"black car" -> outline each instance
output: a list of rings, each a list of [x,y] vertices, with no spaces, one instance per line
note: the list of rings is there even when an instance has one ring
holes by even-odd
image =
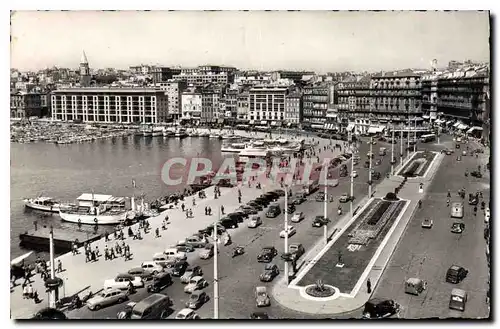
[[[257,257],[258,262],[264,262],[268,263],[272,261],[273,258],[277,255],[277,251],[275,247],[271,246],[269,247],[263,247],[261,251]]]
[[[212,236],[211,235],[213,234],[213,224],[209,225],[207,228],[200,230],[199,229],[199,234]],[[226,232],[226,228],[221,224],[219,223],[217,226],[217,232],[219,236],[225,232]]]
[[[247,205],[251,207],[257,211],[261,211],[263,210],[263,206],[260,204],[254,201],[249,201]]]
[[[285,191],[281,189],[277,189],[272,192],[275,193],[279,195],[280,196],[285,196]]]
[[[478,197],[475,195],[471,194],[469,195],[469,199],[468,201],[469,205],[478,205],[479,201],[478,202]]]
[[[314,227],[322,227],[323,225],[327,225],[327,224],[329,221],[329,219],[324,217],[325,216],[320,215],[315,217],[313,222],[312,225]]]
[[[250,319],[269,319],[269,315],[267,313],[263,312],[255,312],[250,315]]]
[[[296,209],[295,205],[293,204],[289,204],[287,207],[287,213],[290,214],[294,213]]]
[[[465,279],[465,278],[468,274],[468,270],[460,266],[456,265],[452,265],[447,271],[446,276],[446,282],[456,284],[460,282]]]
[[[174,265],[171,271],[172,275],[178,277],[182,276],[186,270],[188,266],[188,263],[185,261],[177,261]]]
[[[271,200],[271,201],[275,201],[279,199],[281,197],[275,192],[268,192],[264,194],[263,195],[263,196]]]
[[[316,201],[319,202],[323,202],[325,198],[325,193],[323,191],[319,191],[321,192],[318,192],[315,198]]]
[[[238,219],[235,217],[225,217],[220,220],[220,224],[225,228],[227,229],[229,228],[233,228],[233,229],[238,227]]]
[[[254,208],[250,206],[243,206],[239,208],[238,212],[240,212],[240,211],[248,215],[256,215],[258,213],[257,209]]]
[[[259,197],[254,200],[254,201],[261,205],[261,206],[266,207],[270,204],[270,201],[265,198],[261,197]]]
[[[280,205],[272,205],[266,213],[266,217],[269,218],[274,218],[280,215],[281,214],[281,210],[279,206]]]
[[[236,211],[225,216],[236,219],[239,222],[243,222],[243,221],[246,217],[247,219],[249,215],[244,213],[243,211]]]
[[[280,272],[278,266],[275,264],[269,263],[265,265],[264,272],[259,276],[259,280],[263,282],[271,282],[275,277],[279,275]]]
[[[140,267],[136,267],[138,268],[134,268],[128,271],[128,275],[129,274],[133,276],[139,277],[145,282],[153,280],[154,275],[151,272]]]
[[[32,319],[41,320],[66,320],[67,316],[61,311],[57,309],[53,308],[44,308],[36,313],[32,318]]]
[[[193,309],[197,309],[203,305],[205,303],[209,301],[209,296],[203,291],[194,291],[190,296],[189,300],[186,303],[186,307]]]
[[[380,172],[378,172],[376,171],[372,173],[372,179],[374,180],[378,180],[382,177],[381,176]]]
[[[400,305],[393,300],[388,300],[375,298],[368,301],[365,305],[363,313],[363,318],[368,319],[377,319],[389,317],[393,315],[399,313]]]
[[[460,149],[460,144],[457,143],[455,146],[456,149]]]
[[[370,161],[365,161],[364,166],[364,168],[369,168],[370,166]]]
[[[155,293],[159,292],[165,288],[173,283],[173,282],[172,278],[170,274],[165,272],[160,272],[153,277],[153,281],[147,286],[147,291]]]
[[[291,203],[295,205],[299,205],[306,201],[306,197],[305,197],[304,193],[298,193],[291,199]]]
[[[472,177],[481,178],[482,178],[482,175],[480,171],[472,171],[471,174]]]

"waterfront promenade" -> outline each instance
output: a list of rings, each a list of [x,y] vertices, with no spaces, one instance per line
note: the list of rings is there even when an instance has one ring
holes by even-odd
[[[305,313],[341,316],[343,314],[350,313],[361,308],[370,298],[378,283],[390,259],[407,227],[418,207],[418,202],[425,194],[442,160],[443,155],[438,154],[425,176],[413,179],[411,183],[407,183],[397,196],[409,202],[404,211],[397,219],[379,248],[369,263],[359,276],[357,283],[349,294],[337,291],[335,295],[329,298],[315,298],[305,294],[305,287],[301,285],[301,281],[314,266],[317,272],[322,270],[318,267],[323,255],[338,251],[330,249],[342,235],[344,231],[357,216],[351,219],[349,213],[340,219],[335,226],[330,229],[331,241],[325,246],[323,241],[319,241],[304,258],[302,268],[293,281],[287,286],[284,278],[280,278],[273,287],[273,297],[282,305],[288,308]],[[398,176],[391,176],[380,183],[374,192],[373,197],[382,199],[389,192],[393,192],[395,187],[399,185],[403,178]],[[367,196],[355,206],[361,206],[358,216],[371,199]],[[395,173],[406,165],[412,158],[406,158],[405,162],[396,168]],[[331,264],[325,264],[323,276],[327,277]],[[369,277],[371,284],[371,292],[367,291],[366,281]],[[420,183],[424,183],[422,193],[418,188]]]
[[[225,213],[229,213],[235,210],[239,205],[237,197],[237,187],[231,188],[221,188],[221,197],[214,199],[214,187],[210,187],[206,191],[207,199],[202,199],[192,196],[185,199],[186,209],[193,208],[193,218],[187,219],[185,214],[180,208],[180,204],[175,208],[164,211],[158,216],[148,219],[151,226],[149,234],[143,234],[143,240],[136,240],[126,237],[125,243],[129,245],[132,255],[132,260],[126,262],[122,257],[109,261],[105,261],[103,256],[99,257],[99,261],[92,263],[86,263],[83,248],[79,248],[79,254],[74,256],[70,253],[60,256],[56,260],[61,260],[64,271],[55,275],[63,279],[64,285],[59,289],[60,297],[72,295],[76,293],[84,294],[90,291],[96,292],[102,289],[104,280],[113,278],[117,274],[125,272],[134,267],[140,266],[141,262],[151,260],[154,253],[160,252],[202,229],[213,223],[218,217],[220,206],[224,205]],[[48,305],[48,297],[43,286],[43,282],[39,275],[34,275],[33,288],[38,291],[42,303],[34,304],[33,300],[23,299],[20,284],[11,290],[11,316],[16,319],[29,318],[38,310]],[[263,177],[258,177],[262,182],[262,189],[250,188],[246,184],[240,187],[242,194],[242,204],[254,199],[261,194],[279,187]],[[92,244],[92,249],[98,247],[102,255],[106,245],[110,247],[116,243],[110,234],[111,242],[106,242],[102,239]],[[162,221],[168,214],[170,223],[166,231],[160,230],[161,237],[156,238],[154,232],[156,228],[160,228]],[[319,154],[321,160],[325,157],[333,157],[340,152],[326,151]],[[205,215],[204,210],[205,206],[210,206],[212,210],[212,216]],[[322,140],[320,146],[328,145],[330,141]],[[196,207],[192,206],[192,198],[196,198]],[[138,223],[131,227],[136,231]],[[188,262],[190,257],[197,257],[194,255],[188,255]],[[23,283],[19,279],[18,284]]]

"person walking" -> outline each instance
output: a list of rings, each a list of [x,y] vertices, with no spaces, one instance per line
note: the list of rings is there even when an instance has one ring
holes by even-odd
[[[221,214],[224,215],[224,207],[222,204],[220,208],[221,210]]]
[[[159,238],[160,237],[159,228],[156,228],[155,230],[156,238]]]
[[[372,290],[371,287],[372,289],[371,281],[369,277],[367,280],[367,292],[370,294]]]
[[[57,264],[57,272],[59,273],[63,271],[62,267],[62,263],[60,259],[58,259]]]

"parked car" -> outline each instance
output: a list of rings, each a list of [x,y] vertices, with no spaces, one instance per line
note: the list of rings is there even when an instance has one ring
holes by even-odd
[[[280,196],[285,196],[285,191],[281,189],[277,189],[273,191],[275,193],[279,195]]]
[[[205,292],[201,291],[194,291],[190,296],[189,300],[186,303],[186,307],[190,308],[191,309],[197,309],[200,307],[209,300],[209,296]]]
[[[316,195],[315,200],[318,202],[323,202],[325,199],[325,193],[323,191],[319,191]]]
[[[314,227],[321,227],[325,225],[329,222],[329,219],[324,217],[325,216],[319,215],[315,217],[313,222],[312,225]]]
[[[244,221],[244,219],[249,217],[250,216],[242,211],[236,211],[232,213],[231,213],[225,216],[236,220],[237,220],[238,223],[240,223]]]
[[[346,203],[350,201],[350,197],[348,193],[344,193],[340,196],[339,201],[341,203]]]
[[[184,287],[184,292],[189,293],[191,293],[195,291],[196,290],[200,290],[208,286],[208,282],[202,277],[200,276],[196,276],[192,278],[191,279],[188,284]]]
[[[199,255],[200,258],[203,259],[209,259],[214,256],[214,245],[212,244],[207,244],[204,249],[200,250]]]
[[[472,177],[481,178],[483,177],[482,173],[479,171],[475,171],[477,170],[473,171],[472,170],[471,175]]]
[[[271,246],[267,247],[263,247],[261,251],[257,257],[258,262],[267,262],[267,263],[271,262],[273,258],[277,255],[277,251],[275,247]]]
[[[377,319],[389,317],[398,313],[400,309],[400,305],[391,299],[385,299],[375,298],[368,301],[365,305],[363,313],[363,318],[368,319]]]
[[[288,205],[286,210],[288,214],[292,214],[294,211],[295,213],[296,207],[294,204],[288,204]]]
[[[262,222],[261,218],[257,216],[253,216],[248,223],[248,228],[255,228],[261,225],[262,223]]]
[[[234,218],[227,217],[225,217],[220,220],[220,224],[226,229],[231,228],[233,229],[238,227],[238,219],[233,217]]]
[[[247,205],[253,208],[258,212],[258,211],[262,211],[263,210],[263,206],[260,204],[254,201],[250,201]]]
[[[189,283],[192,278],[196,276],[202,276],[203,274],[203,272],[200,266],[195,266],[188,268],[181,277],[180,279],[181,283]]]
[[[152,282],[147,286],[147,290],[148,292],[157,293],[173,283],[173,282],[172,278],[170,274],[165,272],[161,272],[154,276]]]
[[[256,299],[256,303],[257,307],[263,307],[270,306],[271,303],[269,295],[268,295],[266,287],[260,286],[258,287],[256,287],[255,294]]]
[[[380,159],[376,159],[378,160],[375,160],[375,166],[376,166],[380,165],[382,161]]]
[[[87,300],[86,304],[89,309],[93,311],[98,310],[103,307],[104,307],[118,303],[121,303],[128,299],[127,293],[119,289],[110,289],[102,291],[102,292]]]
[[[175,319],[178,320],[195,320],[200,319],[199,315],[189,308],[184,308],[176,314]]]
[[[279,205],[275,204],[276,205],[272,205],[267,212],[266,215],[267,218],[274,218],[280,215],[281,214],[281,210]]]
[[[295,259],[299,259],[305,252],[305,249],[302,244],[298,243],[294,243],[289,245],[289,252],[292,256],[292,259],[297,260]]]
[[[354,178],[358,177],[358,175],[357,171],[352,171],[352,177]]]
[[[174,263],[173,267],[171,270],[171,274],[174,276],[179,277],[183,275],[188,266],[188,264],[186,261],[180,260],[182,261],[176,261],[178,262]]]
[[[275,277],[279,275],[280,272],[278,267],[277,265],[272,263],[269,263],[265,265],[264,271],[259,277],[260,281],[264,282],[268,282],[272,281]]]
[[[303,212],[297,212],[292,216],[291,221],[292,222],[297,223],[303,220],[305,217]]]
[[[178,251],[176,248],[168,248],[164,250],[164,254],[169,258],[175,260],[186,260],[187,258],[187,254],[183,252]]]
[[[256,215],[258,213],[257,209],[254,208],[250,206],[246,205],[245,206],[241,206],[239,209],[245,213],[249,215]]]
[[[202,248],[207,244],[207,240],[199,236],[195,235],[188,237],[186,240],[185,238],[184,244],[192,246],[194,248]]]
[[[453,288],[451,293],[449,305],[449,309],[453,309],[455,310],[462,311],[462,313],[465,309],[465,307],[468,297],[466,291],[461,289]]]
[[[143,287],[144,283],[140,277],[129,275],[131,274],[119,274],[113,279],[109,279],[104,281],[104,288],[105,290],[110,289],[120,289],[124,290],[128,289],[129,285],[129,283],[132,283],[134,287],[139,288]]]
[[[146,261],[141,264],[141,268],[142,268],[149,271],[154,275],[164,270],[162,266],[157,264],[153,261]]]
[[[291,203],[295,205],[299,205],[306,201],[306,197],[305,197],[304,193],[298,193],[293,197],[291,199]]]
[[[145,269],[140,267],[136,267],[129,270],[128,273],[129,274],[135,277],[135,276],[139,277],[145,282],[151,281],[153,279],[154,275],[153,273],[148,270]]]
[[[284,230],[281,231],[279,235],[280,237],[281,238],[290,237],[297,233],[295,227],[291,226],[288,226],[286,231]]]
[[[268,192],[264,194],[264,196],[270,198],[271,201],[275,201],[279,199],[281,197],[277,194],[279,193],[273,192]]]
[[[193,252],[195,248],[192,244],[186,242],[186,240],[180,240],[182,241],[178,241],[178,242],[175,247],[176,247],[178,251],[187,253],[188,252]]]
[[[126,304],[124,309],[123,309],[117,313],[117,319],[130,319],[132,314],[133,307],[138,303],[135,302],[130,302]]]
[[[433,220],[431,219],[424,219],[422,222],[421,227],[424,228],[430,228],[428,229],[432,228],[433,224]]]
[[[460,266],[456,265],[452,265],[447,271],[446,276],[446,282],[457,284],[458,283],[465,279],[468,274],[468,270]]]
[[[250,314],[250,319],[268,319],[270,318],[268,314],[264,312],[254,312]]]
[[[418,278],[410,278],[406,280],[405,285],[405,293],[419,296],[427,287],[427,282]]]
[[[378,180],[382,177],[381,176],[380,172],[374,171],[372,174],[372,179],[374,180]]]
[[[451,227],[451,232],[454,233],[460,234],[464,231],[465,227],[465,224],[463,223],[458,222],[454,222]]]

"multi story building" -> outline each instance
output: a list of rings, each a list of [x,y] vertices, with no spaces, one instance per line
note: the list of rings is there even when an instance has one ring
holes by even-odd
[[[338,84],[338,105],[336,105],[340,131],[353,131],[359,134],[365,132],[369,124],[369,120],[368,116],[370,108],[370,86],[371,76],[365,76],[359,79],[353,77]]]
[[[181,106],[182,110],[181,117],[182,120],[189,120],[194,123],[198,123],[201,121],[202,107],[202,93],[193,88],[191,88],[181,93]]]
[[[173,78],[173,76],[181,73],[181,69],[179,68],[159,67],[153,67],[152,69],[152,73],[153,83],[156,83],[154,84],[165,82]]]
[[[249,109],[248,116],[251,123],[258,123],[262,124],[272,122],[276,123],[274,125],[285,120],[285,99],[287,92],[287,88],[267,86],[255,86],[249,90]]]
[[[297,125],[301,122],[302,112],[302,97],[300,93],[291,93],[285,96],[285,122],[291,125],[292,124]]]
[[[234,76],[237,68],[232,67],[216,66],[206,65],[204,66],[200,66],[196,68],[183,68],[180,73],[173,76],[174,79],[184,81],[189,84],[192,84],[196,86],[202,86],[208,84],[218,84],[222,85],[234,83]]]
[[[323,126],[326,120],[326,112],[328,108],[330,92],[329,91],[329,85],[320,83],[316,85],[311,85],[304,87],[303,92],[303,122],[307,124],[318,128]]]
[[[10,117],[15,118],[28,118],[34,116],[42,117],[42,107],[41,94],[36,92],[16,91],[10,94]]]
[[[370,83],[370,109],[362,111],[365,116],[365,124],[360,133],[380,132],[390,124],[396,129],[400,129],[409,124],[413,127],[415,125],[422,127],[423,120],[422,116],[421,91],[421,75],[410,72],[396,72],[392,73],[386,73],[381,75],[373,76]],[[360,112],[359,108],[355,111]]]
[[[243,91],[237,95],[237,119],[240,120],[250,120],[248,119],[249,107],[249,95],[248,91]]]
[[[275,80],[284,79],[288,79],[292,80],[295,84],[297,84],[301,82],[303,77],[306,76],[315,75],[315,73],[311,71],[279,71],[275,72],[276,75]]]
[[[66,121],[79,120],[86,122],[115,123],[156,123],[165,122],[167,118],[168,108],[168,99],[164,92],[160,90],[143,88],[67,88],[53,91],[51,97],[51,114],[53,119]]]
[[[85,53],[83,50],[82,57],[80,63],[80,71],[79,69],[80,77],[80,86],[82,87],[86,87],[90,86],[91,82],[91,75],[89,66],[87,58]]]
[[[207,85],[199,89],[202,96],[202,101],[201,122],[215,122],[219,117],[223,118],[224,115],[220,113],[221,108],[220,107],[221,89],[216,86],[212,85]]]
[[[226,115],[224,116],[229,117],[235,119],[237,118],[238,100],[238,90],[233,89],[229,89],[226,93],[224,98],[225,104],[225,111],[230,116]]]
[[[168,117],[172,120],[176,120],[180,119],[181,115],[181,110],[182,106],[181,99],[182,92],[186,89],[187,86],[185,82],[181,81],[168,81],[166,82],[162,82],[158,84],[160,90],[163,90],[168,97]]]

